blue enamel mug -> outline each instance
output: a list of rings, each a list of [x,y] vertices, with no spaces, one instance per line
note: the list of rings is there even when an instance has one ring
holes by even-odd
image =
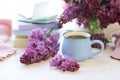
[[[82,61],[93,57],[101,53],[104,49],[104,45],[102,41],[98,40],[92,40],[91,42],[90,38],[90,34],[85,32],[75,31],[72,31],[64,33],[64,39],[62,45],[62,52],[64,56],[66,56],[70,57],[74,60],[80,62],[78,61]],[[92,52],[92,48],[91,45],[94,44],[96,43],[100,44],[101,48],[100,50],[96,52]]]

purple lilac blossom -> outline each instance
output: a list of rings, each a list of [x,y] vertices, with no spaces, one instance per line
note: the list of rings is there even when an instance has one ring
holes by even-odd
[[[107,28],[108,25],[112,23],[118,22],[120,25],[120,0],[81,0],[80,4],[78,0],[73,0],[72,4],[71,2],[70,4],[68,0],[64,0],[65,4],[66,2],[66,7],[61,15],[60,20],[59,18],[59,22],[58,24],[60,29],[62,26],[62,25],[68,22],[74,20],[72,19],[76,19],[77,20],[77,24],[81,25],[82,22],[85,26],[85,28],[88,28],[89,27],[90,19],[91,21],[91,16],[95,16],[96,19],[99,20],[100,24],[99,28],[100,27],[102,29]]]
[[[59,49],[59,45],[60,45],[58,42],[59,38],[59,34],[56,34],[50,33],[48,36],[45,34],[47,30],[45,29],[35,28],[37,29],[32,30],[29,36],[28,35],[29,42],[28,40],[28,45],[25,51],[21,57],[20,58],[20,62],[27,65],[30,64],[40,62],[40,61],[48,59],[50,57],[52,57],[56,55]]]
[[[52,67],[55,67],[63,71],[69,71],[74,72],[78,70],[79,70],[80,66],[77,62],[73,60],[69,57],[64,57],[64,58],[59,54],[60,55],[56,55],[50,62],[50,66]]]
[[[97,34],[91,34],[91,40],[96,40],[97,39],[103,42],[106,49],[106,45],[108,42],[109,41],[105,38],[105,34],[103,33],[99,34],[101,33]],[[97,48],[101,49],[101,46],[97,43],[96,43],[92,45],[93,48]]]
[[[69,0],[62,0],[65,2],[65,6],[64,10],[59,19],[59,24],[58,22],[59,28],[62,28],[64,23],[65,25],[68,22],[73,21],[71,20],[76,19],[76,23],[79,25],[83,24],[85,29],[86,27],[89,31],[89,32],[92,36],[91,35],[92,40],[97,39],[102,40],[105,46],[108,41],[107,41],[105,37],[106,36],[102,37],[100,32],[100,34],[94,32],[95,29],[102,29],[102,30],[108,27],[108,25],[113,24],[111,23],[116,23],[116,22],[120,24],[120,0],[72,0],[72,3],[69,3]],[[95,39],[96,35],[101,35],[96,38]],[[97,47],[97,48],[101,48],[99,47],[101,46]],[[99,39],[102,38],[104,39]],[[92,24],[92,28],[91,26]],[[92,34],[91,32],[92,30]]]

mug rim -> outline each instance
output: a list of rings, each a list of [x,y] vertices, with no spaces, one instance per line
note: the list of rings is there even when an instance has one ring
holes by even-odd
[[[68,31],[70,32],[66,32],[62,35],[64,35],[64,37],[69,38],[69,36],[71,36],[78,35],[79,37],[79,35],[85,37],[86,38],[90,38],[90,34],[86,32],[80,31]],[[79,33],[80,34],[78,34],[78,33]]]

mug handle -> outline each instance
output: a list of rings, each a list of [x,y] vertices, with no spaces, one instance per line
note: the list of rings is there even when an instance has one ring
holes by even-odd
[[[96,43],[100,44],[101,48],[99,51],[92,53],[92,55],[90,57],[96,56],[97,55],[103,51],[104,49],[104,45],[102,41],[98,40],[92,40],[91,43],[91,45]]]

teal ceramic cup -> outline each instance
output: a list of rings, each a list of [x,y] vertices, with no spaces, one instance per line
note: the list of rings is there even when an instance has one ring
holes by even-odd
[[[98,40],[92,40],[91,42],[90,38],[90,34],[85,32],[75,31],[72,31],[64,33],[64,39],[62,45],[62,52],[64,56],[66,56],[70,57],[74,60],[80,62],[78,61],[82,61],[93,57],[101,53],[104,49],[104,45],[102,41]],[[92,52],[92,48],[91,45],[94,44],[96,43],[100,44],[101,48],[100,50],[96,52]]]

